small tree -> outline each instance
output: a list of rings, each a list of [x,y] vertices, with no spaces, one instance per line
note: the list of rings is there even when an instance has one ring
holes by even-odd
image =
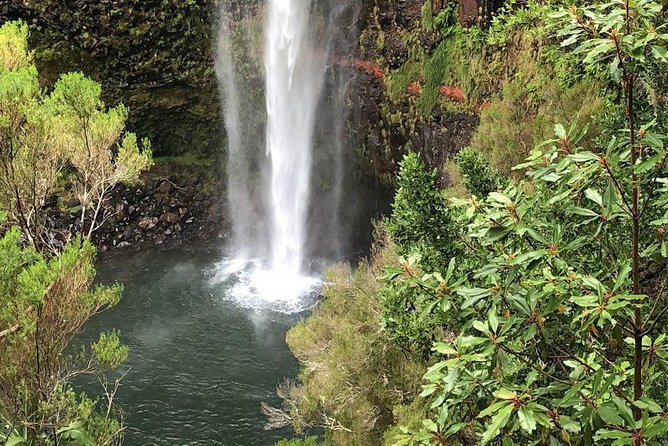
[[[44,242],[42,231],[44,224],[44,216],[41,212],[47,197],[53,189],[57,175],[63,164],[65,147],[59,124],[45,109],[40,102],[41,95],[36,68],[31,63],[32,56],[27,50],[27,25],[19,22],[9,22],[0,27],[0,204],[8,213],[11,219],[21,226],[25,235],[35,245]]]
[[[434,270],[447,267],[449,259],[461,252],[459,239],[462,228],[455,220],[445,201],[441,196],[436,184],[436,170],[428,171],[417,153],[409,152],[401,162],[398,177],[398,188],[393,205],[393,213],[386,226],[401,255],[417,255],[425,269]],[[392,286],[383,288],[382,292],[384,325],[389,337],[403,349],[414,353],[423,359],[429,356],[432,343],[443,336],[442,321],[429,312],[421,311],[430,306],[425,301],[425,294],[418,288],[397,286],[401,289]],[[408,269],[408,263],[403,266]]]
[[[108,387],[104,373],[118,366],[127,357],[127,348],[120,345],[117,331],[102,335],[89,349],[71,355],[66,353],[72,340],[91,316],[116,304],[120,299],[121,286],[90,288],[95,275],[94,266],[95,250],[88,241],[81,243],[76,239],[59,254],[47,260],[32,247],[21,247],[19,228],[14,228],[0,239],[0,257],[4,261],[0,273],[0,418],[0,444],[29,445],[56,445],[67,440],[76,440],[76,444],[95,444],[99,446],[117,443],[120,437],[121,425],[112,403],[118,381]],[[71,381],[81,375],[96,375],[105,386],[106,400],[101,407],[85,396],[76,396]]]
[[[457,166],[462,174],[464,185],[469,193],[478,197],[485,198],[489,193],[499,189],[503,189],[507,182],[501,175],[492,168],[487,160],[479,153],[470,148],[464,148],[457,154],[456,159]]]
[[[55,250],[45,228],[45,203],[53,192],[58,176],[66,165],[72,167],[74,173],[70,176],[74,191],[81,204],[81,229],[87,239],[105,219],[99,214],[105,196],[118,182],[131,183],[137,181],[139,174],[152,164],[149,141],[144,140],[142,149],[138,148],[136,134],[123,132],[128,110],[121,105],[107,110],[101,100],[101,86],[78,72],[62,75],[50,95],[45,95],[39,85],[37,71],[32,61],[32,55],[27,49],[28,28],[24,22],[7,22],[0,30],[0,205],[8,211],[10,219],[21,227],[23,233],[35,247]],[[88,228],[83,227],[88,220]]]
[[[85,235],[88,239],[94,230],[98,229],[101,206],[106,195],[119,183],[131,184],[137,181],[140,173],[152,164],[150,144],[145,138],[140,151],[135,133],[123,133],[129,110],[122,105],[106,110],[101,98],[101,86],[80,73],[70,73],[61,76],[46,103],[58,118],[67,138],[67,159],[75,170],[72,180],[74,193],[81,205],[81,217],[82,230],[87,217],[91,219]]]
[[[386,226],[392,238],[397,244],[401,253],[406,254],[419,251],[424,264],[434,268],[447,265],[447,260],[458,252],[458,235],[455,229],[455,224],[445,202],[441,197],[436,184],[436,170],[427,171],[424,164],[417,153],[410,152],[401,160],[398,178],[398,188],[393,205],[392,218],[388,221]]]

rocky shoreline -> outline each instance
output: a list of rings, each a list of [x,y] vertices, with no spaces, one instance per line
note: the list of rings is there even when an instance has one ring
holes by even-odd
[[[104,221],[101,227],[94,232],[92,239],[101,256],[123,251],[130,252],[172,247],[199,240],[218,240],[223,241],[229,238],[229,221],[224,210],[224,198],[219,182],[206,179],[204,174],[188,169],[174,169],[167,166],[156,166],[142,175],[140,183],[134,186],[117,185],[103,203]],[[70,212],[52,209],[49,219],[57,240],[64,241],[65,234],[80,232],[80,216],[76,201],[70,201],[71,208]]]

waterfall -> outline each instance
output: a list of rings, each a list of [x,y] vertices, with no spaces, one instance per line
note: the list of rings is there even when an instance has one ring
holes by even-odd
[[[310,306],[317,298],[322,270],[320,260],[338,258],[349,251],[350,244],[341,241],[350,238],[359,207],[357,195],[370,188],[356,180],[351,135],[348,118],[352,110],[350,94],[355,74],[351,59],[357,43],[358,0],[220,0],[215,58],[227,138],[227,203],[232,225],[231,243],[225,249],[225,259],[213,268],[211,280],[224,286],[227,296],[242,306],[286,312],[300,311]]]
[[[271,268],[297,273],[301,270],[304,257],[304,246],[306,235],[306,219],[309,202],[309,192],[311,176],[312,138],[317,104],[320,94],[324,71],[324,57],[310,43],[309,22],[310,2],[306,0],[269,0],[265,47],[267,130],[266,137],[267,153],[271,158]]]
[[[324,77],[326,54],[314,44],[310,27],[311,0],[268,0],[264,2],[233,2],[222,0],[219,5],[216,55],[216,66],[227,137],[227,202],[232,224],[232,240],[227,249],[228,258],[216,266],[212,281],[228,284],[229,296],[242,305],[286,311],[299,311],[308,305],[320,281],[305,264],[305,245],[310,192],[313,130]],[[257,79],[264,73],[264,91],[258,86]],[[264,16],[263,32],[258,32],[258,20]],[[256,38],[260,33],[264,37],[259,43]]]

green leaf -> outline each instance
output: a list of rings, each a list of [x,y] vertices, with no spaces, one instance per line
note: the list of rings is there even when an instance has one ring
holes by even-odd
[[[485,409],[479,413],[478,418],[483,418],[487,416],[497,412],[503,407],[508,404],[506,401],[501,401],[494,403],[489,406]]]
[[[634,405],[644,411],[648,411],[648,412],[657,414],[659,413],[663,413],[663,410],[659,404],[647,397],[644,397],[639,400],[634,401]]]
[[[643,433],[644,437],[649,439],[665,435],[668,431],[668,421],[658,421],[643,429]]]
[[[547,240],[538,233],[538,232],[531,228],[526,228],[526,234],[533,240],[543,244],[546,245],[548,244]]]
[[[438,432],[438,427],[436,424],[436,423],[429,419],[426,419],[422,421],[424,427],[428,430],[432,432]]]
[[[512,400],[517,398],[517,394],[515,392],[505,389],[500,389],[493,393],[495,397],[500,399],[507,400]]]
[[[536,251],[532,251],[524,253],[518,256],[514,259],[513,263],[520,265],[530,262],[534,260],[539,259],[547,255],[548,251],[546,250],[538,250]]]
[[[623,425],[624,421],[620,415],[616,412],[618,412],[616,408],[608,405],[604,405],[599,407],[597,413],[606,424],[613,425]]]
[[[592,152],[587,151],[583,151],[568,156],[568,158],[575,162],[580,163],[590,161],[598,161],[600,158],[600,156]]]
[[[483,338],[471,336],[461,336],[459,339],[459,344],[463,347],[475,346],[490,341],[486,338]]]
[[[603,206],[603,199],[600,193],[596,190],[590,188],[585,191],[585,195],[587,198],[600,206]]]
[[[632,443],[614,443],[617,444],[632,444],[633,439],[630,433],[618,430],[599,429],[596,433],[594,437],[596,441],[607,439],[628,439]]]
[[[575,296],[571,297],[569,300],[577,305],[581,307],[594,307],[598,306],[599,302],[597,296],[589,294],[591,295]]]
[[[510,419],[514,406],[513,404],[507,404],[503,409],[499,410],[495,416],[493,417],[486,430],[483,434],[481,439],[483,444],[487,444],[493,439],[498,436],[502,428],[506,426],[506,425]]]
[[[96,446],[95,442],[90,436],[87,431],[81,428],[82,424],[81,422],[74,422],[69,425],[65,427],[58,429],[57,433],[62,439],[67,440],[73,440],[81,445],[86,446]]]
[[[29,445],[29,443],[27,439],[22,436],[20,436],[13,432],[5,442],[4,444],[7,446],[18,446]]]
[[[419,395],[419,397],[424,398],[429,396],[433,394],[437,389],[436,385],[432,384],[428,385],[423,386],[423,390]]]
[[[472,327],[478,331],[488,336],[492,335],[491,334],[487,324],[483,322],[479,321],[475,321],[472,323]]]
[[[574,214],[583,216],[587,217],[598,218],[599,214],[590,209],[574,206],[572,206],[567,209],[567,211]]]
[[[665,63],[668,62],[668,50],[667,48],[654,45],[653,47],[652,45],[652,55],[657,59]]]
[[[490,296],[490,290],[485,288],[459,288],[456,293],[468,299],[461,305],[461,309],[465,309],[473,305],[478,302],[482,298]]]
[[[536,422],[533,411],[529,410],[526,406],[519,407],[518,414],[519,422],[522,429],[529,433],[533,432],[536,428]]]
[[[493,227],[495,228],[490,228],[487,232],[486,236],[485,241],[489,243],[494,243],[502,240],[513,231],[511,227]]]
[[[652,169],[660,162],[663,157],[663,154],[656,154],[638,163],[635,167],[636,174],[643,174]]]
[[[450,437],[454,435],[459,432],[462,428],[466,426],[466,423],[460,422],[461,423],[456,423],[451,425],[444,433],[443,436],[446,438]]]
[[[491,199],[505,205],[508,205],[512,204],[512,200],[508,197],[507,196],[497,192],[492,192],[487,196]]]
[[[557,138],[558,138],[562,139],[567,137],[567,134],[565,129],[563,125],[561,124],[555,124],[554,128],[554,132]]]
[[[433,350],[437,352],[438,353],[445,355],[456,355],[458,354],[457,350],[450,345],[444,343],[438,342],[434,344]]]
[[[618,413],[624,420],[628,426],[634,426],[634,422],[635,423],[631,409],[627,406],[626,402],[620,398],[617,397],[613,398],[613,402],[617,407]]]
[[[499,323],[495,308],[493,307],[489,309],[488,316],[488,323],[493,333],[497,332],[498,325]]]

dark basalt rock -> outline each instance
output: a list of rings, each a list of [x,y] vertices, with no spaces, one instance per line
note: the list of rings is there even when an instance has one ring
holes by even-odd
[[[122,103],[130,108],[128,127],[139,135],[151,139],[156,154],[173,155],[192,151],[211,154],[222,146],[222,121],[216,81],[213,66],[213,28],[214,2],[207,0],[175,0],[168,2],[125,0],[8,0],[0,2],[0,23],[6,20],[23,19],[31,25],[31,44],[44,85],[52,85],[63,72],[82,71],[103,85],[104,100],[111,105]]]

